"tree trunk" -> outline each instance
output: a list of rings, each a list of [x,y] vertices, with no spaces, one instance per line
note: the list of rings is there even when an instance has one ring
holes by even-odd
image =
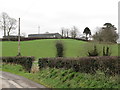
[[[7,32],[8,36],[8,40],[10,41],[10,35],[9,34],[10,32],[9,31]]]
[[[86,40],[88,40],[87,35],[86,33]]]
[[[6,31],[5,20],[4,23],[4,36],[6,36]]]
[[[4,28],[4,36],[6,36],[6,30]]]

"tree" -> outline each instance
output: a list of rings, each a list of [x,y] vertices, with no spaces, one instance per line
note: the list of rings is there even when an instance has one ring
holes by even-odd
[[[88,34],[91,35],[91,30],[87,27],[86,27],[83,32],[85,35],[86,33],[86,40],[88,40],[87,34],[88,36]]]
[[[61,31],[62,37],[69,37],[69,29],[67,28],[61,28]]]
[[[9,37],[11,31],[16,29],[16,21],[17,23],[16,19],[9,17],[7,13],[3,12],[0,18],[0,27],[3,31],[4,29],[4,36],[7,36]],[[6,34],[7,34],[8,35],[6,35]]]
[[[64,28],[61,28],[61,33],[63,38],[64,31]]]
[[[56,48],[57,52],[56,56],[59,57],[63,57],[64,55],[64,46],[62,42],[61,41],[57,41],[56,44]]]
[[[72,38],[76,38],[78,31],[78,30],[74,25],[70,32]]]
[[[102,26],[104,27],[99,28],[101,29],[93,35],[93,39],[97,41],[104,42],[114,42],[112,43],[116,42],[116,41],[119,37],[117,33],[116,32],[117,28],[113,25],[110,23],[106,23]]]
[[[65,27],[61,28],[61,31],[62,37],[66,37],[67,32],[65,28],[63,28]]]
[[[44,33],[49,34],[48,30],[47,32]]]
[[[8,19],[9,17],[7,13],[3,12],[1,16],[0,17],[0,27],[3,31],[4,29],[4,36],[6,36],[6,30]]]
[[[67,39],[69,36],[69,29],[66,29]]]
[[[9,18],[9,21],[7,25],[7,34],[9,38],[9,36],[11,31],[16,29],[17,25],[16,27],[16,21],[17,23],[16,19],[13,18]]]
[[[105,23],[103,26],[106,26],[105,28],[110,28],[114,30],[117,30],[117,28],[113,25],[111,23]],[[104,27],[103,28],[104,28]]]

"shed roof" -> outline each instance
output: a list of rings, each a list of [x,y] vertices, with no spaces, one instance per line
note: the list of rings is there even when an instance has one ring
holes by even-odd
[[[30,34],[27,36],[38,35],[43,35],[41,36],[45,35],[49,35],[47,36],[51,35],[55,35],[57,34],[61,35],[58,33],[47,33],[43,34]]]

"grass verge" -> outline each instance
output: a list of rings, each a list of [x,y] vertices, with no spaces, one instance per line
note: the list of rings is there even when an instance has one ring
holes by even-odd
[[[95,75],[88,74],[76,72],[73,72],[73,71],[69,69],[69,70],[60,69],[50,68],[43,69],[40,71],[36,73],[27,73],[23,70],[22,66],[18,65],[5,64],[2,66],[2,70],[8,72],[9,72],[25,77],[34,81],[41,84],[51,88],[120,88],[120,83],[119,76],[105,76],[104,73],[98,71]]]

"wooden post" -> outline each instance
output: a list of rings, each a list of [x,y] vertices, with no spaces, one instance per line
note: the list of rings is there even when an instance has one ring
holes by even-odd
[[[21,56],[20,49],[20,19],[19,17],[19,21],[18,34],[18,55],[16,56]]]

